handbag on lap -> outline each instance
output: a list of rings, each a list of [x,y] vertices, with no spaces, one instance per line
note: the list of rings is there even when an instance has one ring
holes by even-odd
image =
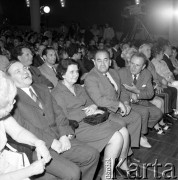
[[[109,113],[107,109],[108,108],[102,107],[98,107],[98,109],[104,111],[104,113],[103,114],[99,114],[88,116],[86,116],[83,120],[84,122],[93,126],[104,122],[108,119],[109,115]]]

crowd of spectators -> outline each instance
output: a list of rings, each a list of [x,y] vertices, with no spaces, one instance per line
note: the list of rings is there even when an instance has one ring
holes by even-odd
[[[38,138],[45,142],[53,159],[48,163],[49,157],[43,165],[43,169],[30,175],[35,175],[43,172],[46,166],[46,171],[35,179],[80,179],[92,180],[94,177],[99,157],[99,153],[104,159],[103,163],[107,163],[107,159],[112,159],[111,168],[111,177],[113,177],[116,169],[117,174],[125,177],[130,175],[129,163],[134,162],[140,162],[139,157],[134,156],[132,150],[141,146],[145,148],[153,148],[146,137],[151,130],[161,136],[167,132],[178,118],[178,100],[177,96],[178,84],[178,49],[172,46],[168,40],[160,38],[152,42],[135,41],[131,42],[120,42],[115,33],[114,29],[108,24],[99,27],[95,24],[89,29],[82,28],[77,24],[72,24],[69,28],[63,24],[58,31],[49,30],[42,33],[38,33],[30,31],[26,32],[16,28],[3,28],[0,32],[0,69],[6,78],[12,81],[16,87],[14,87],[15,93],[17,87],[17,101],[10,118],[35,135],[34,138]],[[16,143],[12,138],[8,137],[8,142],[15,146],[15,148],[26,153],[31,162],[35,161],[34,154],[34,149],[21,143],[34,145],[15,138],[20,143]],[[87,116],[101,115],[106,112],[101,107],[106,109],[109,115],[105,122],[92,126],[83,121]],[[105,164],[101,179],[106,180],[107,169]],[[26,176],[17,175],[17,180]],[[16,94],[11,98],[13,100]]]

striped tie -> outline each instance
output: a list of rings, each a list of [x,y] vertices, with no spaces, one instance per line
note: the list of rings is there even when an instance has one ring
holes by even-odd
[[[29,91],[33,100],[37,103],[40,108],[43,109],[42,103],[40,101],[38,97],[33,91],[30,87],[29,90]]]

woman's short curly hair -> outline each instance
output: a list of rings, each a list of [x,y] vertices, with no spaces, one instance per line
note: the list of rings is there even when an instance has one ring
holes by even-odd
[[[77,61],[74,60],[70,58],[66,58],[68,59],[63,59],[59,64],[56,71],[57,71],[57,75],[56,75],[59,80],[63,80],[63,77],[62,77],[67,71],[69,65],[77,65],[79,69],[79,66],[77,62]]]
[[[158,45],[159,44],[154,44],[152,48],[152,53],[153,59],[155,57],[162,52],[163,52],[163,47]]]

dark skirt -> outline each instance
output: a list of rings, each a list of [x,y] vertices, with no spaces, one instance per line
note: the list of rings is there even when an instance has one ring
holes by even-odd
[[[81,141],[86,143],[91,146],[95,148],[99,151],[101,152],[103,149],[107,144],[115,132],[120,130],[123,126],[120,124],[119,123],[108,120],[100,124],[98,124],[93,126],[85,123],[83,121],[79,123],[79,127],[80,128],[76,129],[76,138]]]

